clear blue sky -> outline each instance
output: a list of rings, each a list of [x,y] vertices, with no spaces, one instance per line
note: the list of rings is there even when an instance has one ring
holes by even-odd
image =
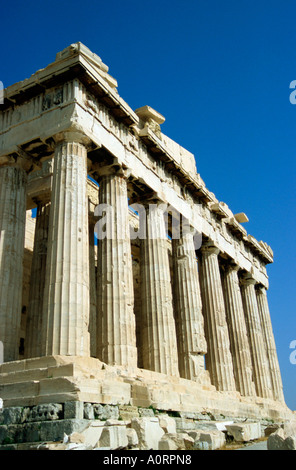
[[[226,202],[234,213],[245,211],[251,221],[246,226],[249,233],[273,246],[275,263],[267,268],[270,279],[269,301],[287,405],[296,410],[296,365],[290,364],[290,343],[296,339],[295,263],[295,196],[296,106],[289,102],[289,83],[296,78],[296,0],[164,0],[56,1],[14,1],[1,4],[1,35],[2,39],[0,73],[0,80],[7,86],[26,78],[55,59],[55,54],[73,42],[81,41],[100,56],[110,68],[110,73],[118,80],[120,96],[134,109],[147,104],[153,107],[167,118],[162,131],[195,154],[198,170],[208,187],[222,201]]]

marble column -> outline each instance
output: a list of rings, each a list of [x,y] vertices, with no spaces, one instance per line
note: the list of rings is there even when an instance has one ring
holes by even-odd
[[[269,368],[271,377],[272,391],[274,399],[283,402],[285,401],[283,391],[283,387],[276,347],[272,326],[268,302],[266,289],[262,286],[258,286],[256,289],[256,293],[259,312],[267,354],[269,364]]]
[[[89,214],[89,258],[90,280],[90,318],[89,323],[90,345],[90,355],[93,357],[97,357],[97,328],[96,324],[97,308],[97,293],[96,276],[95,255],[96,249],[95,244],[94,229],[96,220],[94,218],[92,214]]]
[[[19,334],[21,318],[22,298],[23,264],[26,211],[26,195],[27,175],[25,170],[20,166],[2,166],[0,169],[0,341],[2,341],[4,348],[4,362],[17,360],[19,347]]]
[[[272,398],[272,393],[269,367],[262,329],[256,297],[255,288],[256,282],[248,273],[241,278],[241,288],[244,310],[250,345],[252,363],[253,365],[253,379],[255,384],[257,396],[265,398]]]
[[[174,301],[179,363],[180,376],[189,380],[199,380],[204,371],[204,356],[207,351],[207,346],[204,333],[204,322],[202,314],[202,308],[197,261],[192,233],[187,233],[179,238],[172,240],[172,249],[174,280]]]
[[[107,174],[100,178],[99,202],[102,210],[105,206],[104,218],[99,220],[99,226],[103,228],[102,222],[106,216],[106,232],[98,231],[98,250],[97,299],[98,303],[97,318],[97,357],[108,364],[113,365],[122,365],[132,368],[137,366],[137,355],[135,325],[132,264],[129,224],[127,186],[127,182],[123,174]]]
[[[61,140],[57,142],[54,157],[53,179],[48,241],[47,260],[42,323],[42,349],[43,355],[59,355],[90,356],[90,351],[88,326],[89,328],[89,242],[87,192],[87,150],[84,144],[82,135],[69,133],[64,135]]]
[[[223,287],[227,321],[230,341],[230,348],[233,362],[234,376],[237,390],[244,396],[256,396],[255,387],[252,378],[252,365],[250,349],[247,335],[247,331],[240,288],[238,274],[239,266],[228,262],[224,267],[222,274],[222,283]]]
[[[41,357],[41,337],[40,333],[42,330],[42,315],[43,301],[45,281],[48,238],[50,203],[44,205],[40,204],[37,206],[37,210],[35,232],[34,247],[31,270],[29,302],[26,329],[26,343],[25,352],[26,358]]]
[[[146,369],[174,376],[179,376],[176,332],[173,309],[172,291],[167,239],[163,212],[160,205],[156,204],[146,205],[146,235],[141,241],[141,289],[142,311],[142,347],[143,367]]]
[[[204,245],[201,250],[200,277],[203,311],[205,322],[205,330],[208,349],[206,357],[206,366],[209,371],[213,385],[220,391],[232,391],[236,390],[233,369],[233,364],[230,349],[230,345],[222,287],[219,267],[218,254],[221,251],[210,243]]]

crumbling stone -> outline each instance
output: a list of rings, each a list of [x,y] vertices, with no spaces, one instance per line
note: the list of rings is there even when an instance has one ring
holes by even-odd
[[[163,436],[159,442],[159,450],[192,450],[194,443],[194,439],[191,437],[186,433],[168,433]]]
[[[225,434],[221,431],[217,430],[202,430],[194,436],[190,431],[189,435],[195,438],[193,448],[195,450],[214,450],[222,448],[225,444],[226,440]]]
[[[43,405],[38,405],[33,407],[28,417],[28,422],[35,421],[50,421],[59,420],[61,416],[61,414],[63,410],[63,406],[60,404],[41,404]]]
[[[246,442],[254,440],[261,438],[261,426],[259,422],[250,423],[246,422],[247,423],[235,423],[226,425],[227,433],[233,437],[235,441],[240,442]]]
[[[103,430],[99,442],[98,447],[108,447],[113,450],[119,450],[127,447],[129,443],[128,440],[126,429],[124,426],[107,426],[103,428]]]
[[[142,417],[144,418],[133,418],[131,422],[131,428],[135,429],[137,433],[139,442],[139,448],[143,450],[152,450],[150,449],[158,450],[158,445],[160,440],[164,434],[163,430],[159,424],[158,418]]]

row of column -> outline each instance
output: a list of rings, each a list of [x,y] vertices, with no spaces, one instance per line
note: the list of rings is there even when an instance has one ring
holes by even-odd
[[[213,382],[219,390],[237,390],[244,396],[256,396],[284,401],[283,388],[268,305],[266,290],[263,286],[256,286],[256,282],[249,274],[239,275],[239,267],[230,263],[221,269],[219,265],[219,250],[211,243],[202,247],[200,255],[200,280],[204,307],[205,329],[208,347],[206,362]]]
[[[98,242],[97,312],[91,300],[95,294],[90,280],[94,270],[90,240],[87,198],[87,151],[83,142],[70,139],[57,142],[55,154],[51,203],[38,208],[32,271],[27,337],[28,356],[58,355],[89,356],[96,346],[96,356],[106,363],[137,367],[137,347],[141,349],[143,368],[196,381],[204,364],[204,357],[213,384],[220,391],[238,390],[244,396],[259,396],[283,401],[282,385],[265,290],[261,287],[255,290],[255,281],[250,278],[238,278],[238,267],[230,265],[222,272],[219,265],[219,250],[211,244],[202,246],[197,263],[192,234],[186,233],[172,243],[174,281],[172,286],[165,224],[162,209],[157,205],[145,213],[146,237],[141,240],[141,318],[135,318],[127,188],[127,182],[122,174],[109,172],[100,180],[100,203],[113,206],[111,222],[112,234]],[[22,167],[0,167],[0,338],[4,343],[5,362],[17,359],[17,334],[20,322],[22,273],[20,268],[23,252],[25,217],[26,174]],[[91,343],[89,323],[96,328],[96,342]],[[140,326],[138,344],[136,342],[136,319]]]

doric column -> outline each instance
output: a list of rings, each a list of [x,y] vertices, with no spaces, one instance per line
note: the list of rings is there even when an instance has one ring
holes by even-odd
[[[132,267],[131,247],[130,240],[128,210],[127,181],[123,174],[107,174],[100,178],[99,206],[102,211],[101,215],[106,215],[99,221],[99,225],[102,229],[105,217],[106,229],[105,233],[97,232],[98,238],[98,248],[97,299],[98,303],[97,324],[97,357],[110,365],[122,365],[130,367],[137,367],[137,355],[135,325]]]
[[[230,341],[230,348],[232,356],[235,382],[237,390],[244,396],[256,396],[255,387],[252,378],[252,365],[250,349],[247,335],[247,331],[238,276],[239,265],[228,263],[222,272],[222,283],[223,287],[227,321]]]
[[[89,335],[88,331],[89,317],[89,244],[88,221],[87,188],[87,149],[83,142],[83,136],[77,133],[64,134],[56,145],[54,161],[51,206],[50,214],[47,259],[42,326],[42,347],[43,355],[60,355],[89,356]]]
[[[250,345],[251,355],[253,367],[253,378],[256,388],[257,396],[265,398],[272,398],[271,382],[270,377],[269,366],[264,341],[261,325],[255,290],[256,282],[248,273],[241,278],[241,288],[244,310]]]
[[[269,309],[266,289],[262,286],[258,286],[256,290],[257,300],[263,333],[267,354],[269,366],[270,373],[271,377],[272,389],[274,399],[283,402],[285,401],[283,391],[283,387],[276,347],[272,326]]]
[[[96,324],[97,310],[97,292],[96,277],[95,254],[95,241],[94,230],[96,221],[92,214],[89,214],[89,258],[90,280],[90,318],[89,322],[90,344],[90,353],[92,357],[97,357],[97,328]]]
[[[50,204],[43,205],[39,204],[37,207],[34,246],[31,271],[30,284],[29,304],[28,309],[26,329],[26,346],[25,350],[26,358],[39,357],[42,353],[41,343],[42,319],[42,312],[46,270],[46,266],[48,239]]]
[[[151,204],[146,207],[145,219],[146,227],[146,237],[141,240],[141,288],[142,310],[142,346],[143,368],[179,377],[176,332],[173,310],[172,293],[168,249],[168,240],[166,234],[165,224],[163,211],[158,204]]]
[[[210,243],[204,245],[201,249],[200,278],[203,307],[203,311],[205,320],[205,328],[208,351],[206,357],[206,366],[209,371],[213,385],[220,391],[233,391],[236,389],[234,379],[232,357],[230,351],[230,346],[223,295],[218,259],[219,249]]]
[[[201,374],[204,370],[204,356],[207,351],[207,346],[204,333],[204,322],[202,314],[202,307],[199,282],[197,261],[192,233],[186,233],[178,239],[172,239],[172,251],[174,274],[174,298],[177,339],[180,376],[190,380],[199,380]]]
[[[24,244],[26,215],[26,195],[27,175],[25,170],[20,166],[4,166],[0,167],[0,339],[4,346],[4,362],[18,360],[19,337],[19,333],[21,318]]]

